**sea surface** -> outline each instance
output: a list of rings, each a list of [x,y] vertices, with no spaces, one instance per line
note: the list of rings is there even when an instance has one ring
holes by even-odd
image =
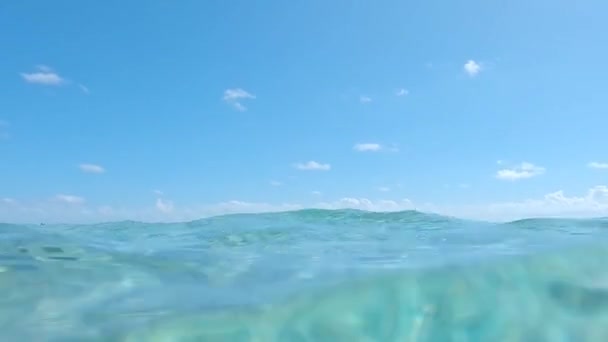
[[[421,341],[437,342],[462,341],[608,341],[608,219],[533,219],[504,223],[475,222],[417,212],[375,213],[352,210],[302,210],[293,212],[220,216],[181,224],[158,224],[123,222],[92,225],[20,225],[0,224],[0,341],[298,341]]]

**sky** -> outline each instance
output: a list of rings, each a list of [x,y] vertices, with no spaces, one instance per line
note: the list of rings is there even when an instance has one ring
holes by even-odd
[[[179,221],[226,213],[293,210],[304,208],[350,208],[379,211],[414,209],[467,218],[499,220],[544,216],[608,216],[608,107],[605,94],[608,87],[608,41],[607,2],[598,0],[564,1],[341,1],[163,1],[159,0],[84,2],[23,0],[0,4],[0,222],[95,222],[121,220]]]

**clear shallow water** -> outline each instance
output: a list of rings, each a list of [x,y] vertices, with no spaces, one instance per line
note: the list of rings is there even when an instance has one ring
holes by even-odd
[[[306,210],[285,213],[223,216],[182,224],[149,224],[129,222],[81,226],[34,226],[0,225],[0,340],[65,341],[538,341],[608,341],[608,220],[525,220],[503,224],[471,222],[415,212],[371,213],[348,210],[335,211]]]

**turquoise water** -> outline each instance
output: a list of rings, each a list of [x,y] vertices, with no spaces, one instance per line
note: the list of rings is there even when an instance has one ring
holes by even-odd
[[[125,222],[94,225],[67,225],[25,226],[0,224],[0,341],[62,341],[444,341],[608,341],[608,219],[580,220],[537,219],[498,224],[467,221],[410,211],[395,213],[373,213],[350,210],[308,210],[283,213],[221,216],[182,224],[152,224]]]

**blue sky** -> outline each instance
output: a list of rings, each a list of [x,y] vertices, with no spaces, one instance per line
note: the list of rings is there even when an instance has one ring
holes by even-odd
[[[608,211],[608,155],[606,148],[608,69],[608,23],[604,19],[608,4],[599,0],[514,2],[462,1],[454,2],[420,1],[264,1],[113,1],[77,3],[64,0],[50,2],[28,1],[11,2],[0,5],[0,42],[3,50],[0,66],[0,221],[21,222],[54,221],[101,221],[121,219],[182,220],[226,212],[279,210],[308,207],[394,210],[414,208],[459,216],[490,219],[546,215],[606,215]]]

